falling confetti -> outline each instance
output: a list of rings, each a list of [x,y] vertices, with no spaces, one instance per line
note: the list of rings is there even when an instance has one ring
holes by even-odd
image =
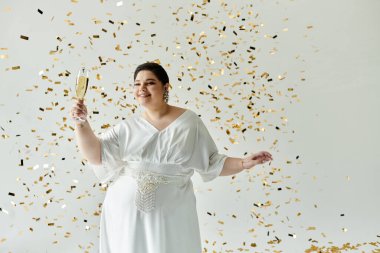
[[[21,204],[18,200],[10,201],[12,209],[25,208],[47,211],[41,218],[33,217],[33,222],[41,222],[55,233],[68,227],[48,209],[57,206],[65,212],[77,205],[84,206],[83,202],[95,195],[93,191],[83,190],[84,178],[74,174],[77,168],[67,168],[60,163],[55,170],[53,164],[62,161],[75,163],[83,174],[86,161],[74,152],[75,158],[57,151],[67,144],[74,145],[73,128],[67,116],[67,101],[72,95],[71,79],[76,71],[66,64],[70,61],[82,62],[88,54],[98,53],[90,64],[94,74],[90,88],[94,95],[90,100],[93,107],[90,115],[102,130],[110,128],[112,124],[104,120],[110,107],[123,110],[123,114],[129,110],[133,113],[137,106],[131,102],[125,80],[114,80],[109,71],[127,70],[138,61],[152,56],[153,52],[162,52],[163,56],[158,59],[154,56],[155,61],[166,66],[174,74],[173,85],[178,93],[173,95],[173,100],[189,107],[206,110],[210,107],[210,114],[204,113],[203,118],[209,125],[211,132],[216,134],[225,145],[224,150],[228,151],[247,144],[249,136],[255,136],[254,141],[260,145],[269,142],[273,151],[282,152],[279,148],[285,144],[286,133],[294,131],[287,125],[288,119],[284,108],[273,106],[266,108],[262,101],[266,100],[275,103],[281,99],[287,98],[289,102],[297,101],[297,85],[293,83],[294,72],[287,71],[286,67],[273,69],[263,68],[260,63],[267,57],[276,57],[281,51],[281,44],[285,36],[290,36],[295,27],[289,23],[281,24],[277,30],[264,30],[269,25],[261,23],[261,13],[256,13],[254,3],[243,3],[214,2],[205,0],[195,3],[170,6],[173,23],[167,28],[172,35],[154,27],[162,24],[160,17],[150,19],[149,12],[157,13],[153,6],[145,9],[138,3],[131,3],[131,14],[127,20],[119,15],[114,3],[105,16],[92,17],[86,20],[90,27],[85,29],[76,19],[81,13],[79,9],[65,10],[62,18],[48,10],[41,18],[51,15],[49,24],[55,28],[58,18],[72,30],[56,32],[48,41],[55,44],[40,57],[49,57],[44,67],[39,67],[33,75],[39,70],[36,82],[20,85],[27,95],[20,92],[20,98],[30,99],[40,93],[45,96],[46,101],[37,101],[33,108],[38,115],[30,123],[28,131],[38,144],[17,144],[19,156],[14,162],[25,175],[17,180],[22,190],[9,192],[8,199],[25,196]],[[279,217],[282,223],[288,225],[306,213],[296,209],[290,217],[284,217],[283,207],[301,201],[297,196],[297,189],[289,183],[294,179],[287,175],[288,170],[302,161],[302,156],[291,154],[287,160],[273,164],[264,172],[247,172],[245,179],[249,181],[250,189],[231,183],[232,190],[237,198],[249,195],[250,230],[246,230],[253,240],[244,241],[235,252],[250,252],[254,251],[281,252],[276,246],[297,238],[297,242],[303,240],[302,236],[293,226],[290,233],[280,234],[278,224],[270,224],[271,217]],[[230,244],[222,228],[230,225],[232,221],[248,223],[243,214],[222,214],[211,210],[203,213],[209,219],[213,219],[221,229],[216,232],[220,239],[207,242],[208,250],[216,244],[225,250]],[[83,230],[95,230],[90,221],[78,215],[100,217],[101,205],[94,210],[82,210],[68,220]],[[24,71],[24,62],[13,62],[7,69]],[[5,63],[15,57],[11,51],[1,52],[0,57]],[[37,128],[52,120],[51,115],[56,116],[51,128],[44,132]],[[303,230],[311,233],[322,228],[308,223]],[[2,131],[2,140],[18,138],[9,131]],[[56,180],[54,172],[68,174],[69,180]],[[77,231],[65,231],[62,235],[66,238],[79,236]],[[311,246],[322,251],[335,250],[334,246]],[[108,184],[93,184],[104,194]],[[27,225],[23,231],[37,233],[38,228]],[[85,2],[72,0],[70,6],[78,7]],[[121,117],[115,109],[111,117],[120,121]],[[79,245],[80,250],[91,252],[91,247]],[[313,26],[302,24],[302,28],[312,32]],[[348,232],[348,228],[338,226],[335,231]],[[276,139],[270,139],[266,134],[282,135]],[[258,197],[259,190],[265,192],[265,200]],[[240,176],[231,177],[231,182],[243,180]],[[268,47],[265,51],[260,44],[264,39]],[[50,243],[59,245],[63,243],[55,238]],[[309,242],[317,245],[319,238],[313,238]],[[123,7],[123,1],[116,1],[116,7]],[[298,76],[297,82],[306,80],[304,75]],[[148,16],[141,20],[135,13]],[[21,35],[21,40],[29,40],[29,36]],[[292,198],[284,199],[287,193],[292,194]],[[4,208],[0,208],[1,213],[9,214]],[[264,235],[260,234],[259,229],[265,229]],[[41,9],[36,9],[40,15],[44,14]],[[62,185],[66,192],[58,190]],[[112,55],[106,52],[112,48]],[[6,240],[0,237],[0,244]],[[287,23],[288,19],[278,18]],[[100,0],[100,5],[108,2]],[[33,42],[35,36],[30,33]],[[99,9],[105,9],[103,4]]]
[[[20,38],[25,40],[29,40],[29,37],[28,36],[20,35]]]

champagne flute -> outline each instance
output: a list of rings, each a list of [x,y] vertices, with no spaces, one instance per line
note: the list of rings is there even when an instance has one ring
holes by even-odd
[[[76,98],[80,100],[83,100],[86,93],[88,87],[89,77],[89,71],[87,68],[83,67],[81,67],[79,71],[77,76],[75,89],[76,91]],[[81,122],[85,122],[87,120],[80,117],[74,117],[74,120]]]

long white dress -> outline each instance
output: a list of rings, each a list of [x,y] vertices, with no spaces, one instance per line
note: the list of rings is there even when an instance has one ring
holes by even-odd
[[[134,115],[122,121],[107,131],[100,135],[102,165],[89,164],[97,177],[102,183],[108,182],[109,186],[102,207],[100,230],[100,253],[202,253],[196,202],[191,177],[196,170],[205,182],[212,180],[220,174],[227,156],[219,153],[217,148],[205,125],[195,112],[188,109],[164,129],[159,131],[145,119],[138,115]]]

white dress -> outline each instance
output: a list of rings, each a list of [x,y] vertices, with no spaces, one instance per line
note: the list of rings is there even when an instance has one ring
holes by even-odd
[[[195,170],[200,174],[204,182],[209,181],[219,176],[227,156],[219,153],[217,148],[205,125],[195,112],[188,109],[167,127],[160,131],[141,116],[134,115],[127,119],[122,121],[100,136],[102,164],[98,165],[89,164],[97,177],[102,183],[108,182],[109,186],[102,207],[100,230],[100,253],[202,253],[201,242],[195,197],[191,177]]]

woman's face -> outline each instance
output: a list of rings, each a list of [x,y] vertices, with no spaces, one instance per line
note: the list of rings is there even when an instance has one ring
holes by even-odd
[[[134,89],[133,93],[138,102],[143,106],[153,107],[158,106],[164,103],[163,97],[164,91],[167,85],[165,86],[158,80],[154,73],[148,70],[139,71],[134,82]]]

